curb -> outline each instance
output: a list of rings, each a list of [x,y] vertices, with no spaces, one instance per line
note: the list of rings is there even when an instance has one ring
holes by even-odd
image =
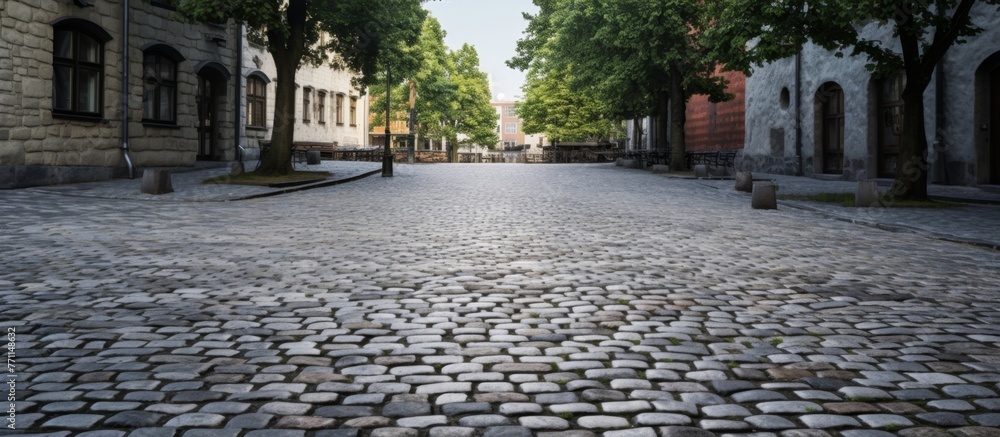
[[[912,226],[897,224],[888,224],[869,221],[844,216],[811,206],[787,201],[783,201],[780,205],[785,205],[796,209],[813,212],[834,220],[860,225],[896,233],[912,233],[930,239],[969,245],[996,251],[1000,251],[1000,242],[991,242],[935,232]]]
[[[277,190],[270,192],[240,197],[226,200],[227,201],[240,201],[264,198],[276,196],[295,192],[338,185],[359,180],[377,174],[381,173],[382,169],[377,169],[359,175],[337,180],[316,182]]]

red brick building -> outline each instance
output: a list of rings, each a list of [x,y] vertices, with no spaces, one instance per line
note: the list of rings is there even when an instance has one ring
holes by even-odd
[[[706,151],[742,149],[745,141],[745,101],[746,77],[742,73],[736,72],[721,73],[729,82],[728,92],[734,95],[734,99],[730,101],[721,103],[709,103],[707,96],[697,95],[692,97],[687,106],[686,117],[686,151]]]

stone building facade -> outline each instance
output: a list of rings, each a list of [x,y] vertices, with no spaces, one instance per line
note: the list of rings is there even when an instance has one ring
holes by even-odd
[[[10,0],[0,4],[0,188],[99,180],[127,175],[130,168],[192,166],[199,160],[231,160],[235,158],[234,92],[231,74],[235,66],[235,24],[186,24],[173,19],[175,12],[169,0],[101,0],[86,8],[71,1],[41,0]]]
[[[747,81],[746,114],[746,137],[743,166],[757,171],[847,180],[894,177],[902,116],[901,93],[904,79],[901,74],[885,79],[876,78],[866,69],[867,59],[862,56],[841,58],[814,45],[806,45],[799,56],[778,61],[757,69]],[[1000,15],[995,6],[979,4],[973,9],[972,20],[985,31],[948,51],[925,94],[926,134],[930,143],[930,174],[932,182],[963,185],[1000,184],[1000,26]],[[869,24],[864,30],[866,36],[897,45],[890,29]]]
[[[366,147],[369,143],[370,106],[368,93],[362,94],[351,85],[353,75],[349,72],[322,65],[317,66],[305,65],[296,72],[296,113],[295,144],[351,149]],[[246,98],[242,118],[245,122],[240,143],[253,154],[262,145],[270,142],[274,114],[276,85],[276,70],[273,59],[265,47],[245,36],[242,56],[243,94]]]

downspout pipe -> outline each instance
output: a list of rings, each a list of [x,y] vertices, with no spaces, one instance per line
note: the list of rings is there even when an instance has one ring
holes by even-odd
[[[802,52],[800,49],[795,58],[795,128],[795,150],[797,162],[796,176],[804,176],[804,158],[802,155],[802,116],[801,112],[802,100]]]
[[[933,146],[935,151],[935,162],[939,167],[943,176],[944,185],[950,184],[947,163],[947,158],[948,144],[945,143],[944,136],[944,131],[947,121],[947,117],[945,105],[946,88],[945,71],[943,62],[939,61],[936,70],[935,103],[935,133]]]
[[[237,73],[234,82],[234,115],[235,119],[234,126],[234,139],[236,160],[242,164],[244,157],[244,149],[240,142],[241,138],[241,132],[242,114],[241,110],[242,100],[242,80],[243,74],[242,70],[243,66],[243,25],[237,22],[236,27],[236,66],[235,70]]]
[[[130,5],[129,0],[123,0],[123,6],[122,21],[123,25],[122,50],[123,63],[122,70],[122,132],[121,147],[125,161],[127,166],[130,180],[135,178],[135,170],[129,152],[129,99],[130,95],[129,90],[129,69],[130,59],[129,55],[130,47],[129,29],[130,13]]]

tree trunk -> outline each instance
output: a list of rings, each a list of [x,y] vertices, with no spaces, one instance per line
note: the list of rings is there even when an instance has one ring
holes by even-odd
[[[642,127],[642,118],[637,118],[633,120],[634,128],[633,130],[634,138],[632,150],[640,150],[643,138]]]
[[[927,159],[928,143],[925,131],[925,110],[923,96],[923,92],[926,88],[925,82],[918,74],[916,78],[907,73],[907,84],[903,94],[903,125],[900,142],[900,152],[897,165],[895,180],[887,201],[898,200],[907,200],[924,201],[928,200],[927,190],[928,176],[928,164]]]
[[[671,145],[667,135],[670,118],[669,105],[669,95],[666,90],[657,91],[657,114],[655,128],[655,139],[656,143],[654,149],[658,152],[666,152],[670,149]]]
[[[669,86],[670,104],[670,111],[672,116],[671,129],[671,140],[672,145],[671,154],[671,170],[687,170],[685,126],[686,122],[686,105],[687,95],[683,85],[683,77],[679,69],[672,64],[670,70]]]
[[[292,172],[291,153],[294,137],[296,99],[295,68],[288,63],[277,62],[279,58],[275,57],[277,72],[276,79],[275,108],[269,153],[264,158],[257,172],[265,174],[288,174]]]
[[[277,72],[276,77],[275,109],[270,148],[267,156],[263,157],[258,173],[284,175],[292,172],[291,155],[294,138],[296,94],[295,76],[305,50],[305,41],[304,33],[307,23],[307,0],[288,0],[288,6],[285,13],[288,27],[287,35],[282,28],[267,28],[268,50],[273,57]]]

